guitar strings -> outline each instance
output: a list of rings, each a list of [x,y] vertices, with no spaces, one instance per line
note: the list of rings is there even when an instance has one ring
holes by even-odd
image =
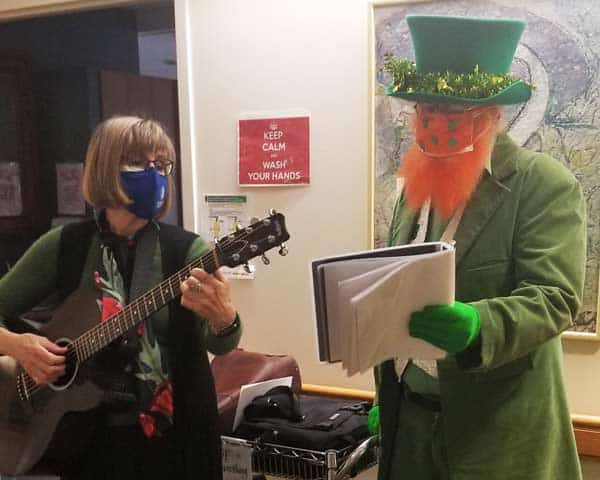
[[[178,271],[127,305],[120,311],[107,318],[104,322],[94,327],[80,336],[67,346],[66,360],[72,360],[77,358],[78,354],[76,343],[89,343],[89,337],[93,337],[93,332],[100,327],[105,326],[119,316],[127,317],[128,312],[140,310],[142,303],[146,302],[146,297],[153,296],[155,290],[159,290],[163,284],[169,284],[169,290],[173,296],[158,309],[162,308],[168,303],[181,294],[180,289],[181,275],[184,275],[184,281],[189,275],[190,270],[199,266],[203,268],[209,267],[216,271],[218,263],[215,257],[215,250],[226,248],[240,241],[244,241],[250,236],[269,226],[263,220],[247,227],[253,229],[249,232],[244,228],[245,234],[232,238],[228,236],[215,244],[215,248],[200,257],[195,259]],[[38,385],[26,371],[20,374],[24,385],[27,397],[29,397],[48,385]],[[155,310],[143,318],[146,319],[158,310]],[[177,284],[171,285],[173,279],[177,279]],[[260,227],[254,228],[260,222]],[[209,258],[203,261],[204,256]],[[115,339],[122,334],[119,330],[119,334]],[[172,291],[175,286],[175,292]]]

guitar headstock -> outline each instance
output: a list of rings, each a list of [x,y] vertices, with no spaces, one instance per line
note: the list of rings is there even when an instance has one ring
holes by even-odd
[[[273,248],[279,246],[279,251],[280,255],[287,255],[287,249],[284,242],[288,240],[290,236],[285,227],[285,218],[283,214],[275,212],[273,209],[269,216],[257,221],[246,227],[242,228],[235,232],[218,240],[216,244],[215,249],[219,257],[220,264],[230,267],[235,267],[239,265],[245,264],[251,259],[258,256],[263,255],[263,261],[268,265],[268,259],[263,254]]]

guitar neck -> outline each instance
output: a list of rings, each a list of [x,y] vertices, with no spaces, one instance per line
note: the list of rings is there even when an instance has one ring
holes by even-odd
[[[169,302],[181,294],[180,285],[189,275],[193,268],[201,268],[209,273],[213,273],[220,267],[216,248],[191,262],[183,268],[163,281],[153,288],[134,300],[120,311],[86,332],[76,339],[71,346],[76,352],[80,362],[85,361],[154,313],[162,308]]]

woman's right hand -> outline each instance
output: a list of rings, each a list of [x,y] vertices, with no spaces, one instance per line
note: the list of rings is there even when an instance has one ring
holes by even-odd
[[[67,347],[60,347],[46,338],[42,336],[27,333],[17,335],[13,344],[11,355],[32,378],[38,384],[45,384],[54,382],[62,376],[65,372],[65,355],[67,351]]]

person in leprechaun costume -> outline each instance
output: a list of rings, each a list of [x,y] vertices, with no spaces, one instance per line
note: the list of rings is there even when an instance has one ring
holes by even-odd
[[[414,143],[404,157],[399,173],[403,180],[403,190],[396,203],[389,233],[389,245],[442,240],[456,243],[456,302],[449,306],[431,305],[411,315],[409,333],[449,352],[441,362],[389,360],[375,368],[381,440],[380,480],[578,480],[581,476],[563,381],[560,333],[570,325],[581,303],[586,245],[584,200],[576,178],[562,165],[546,155],[518,147],[502,130],[502,106],[528,101],[532,86],[507,74],[525,24],[521,20],[430,16],[407,16],[415,55],[414,63],[387,56],[385,66],[392,80],[386,93],[415,104]]]

